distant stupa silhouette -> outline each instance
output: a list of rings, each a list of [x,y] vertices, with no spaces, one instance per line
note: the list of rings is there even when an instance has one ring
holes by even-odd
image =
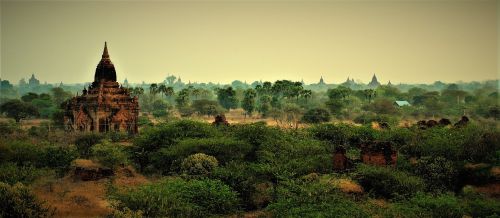
[[[371,81],[368,85],[368,86],[373,87],[377,87],[381,85],[378,81],[378,80],[375,74],[374,74]]]

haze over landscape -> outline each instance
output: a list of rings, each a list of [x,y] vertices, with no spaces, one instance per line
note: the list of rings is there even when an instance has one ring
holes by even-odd
[[[234,80],[251,82],[257,80],[274,81],[280,79],[303,80],[307,83],[316,83],[322,75],[327,83],[341,83],[348,77],[367,83],[375,72],[383,84],[390,80],[394,83],[431,83],[437,80],[448,82],[462,81],[479,81],[498,78],[498,45],[499,1],[362,1],[268,2],[228,2],[222,1],[182,2],[172,1],[126,2],[119,1],[93,2],[79,1],[69,2],[53,1],[49,2],[1,1],[1,78],[16,82],[35,73],[40,80],[52,83],[79,83],[91,81],[104,41],[108,41],[110,55],[116,67],[118,80],[122,82],[126,78],[133,83],[163,81],[168,74],[180,76],[183,81],[229,83]]]

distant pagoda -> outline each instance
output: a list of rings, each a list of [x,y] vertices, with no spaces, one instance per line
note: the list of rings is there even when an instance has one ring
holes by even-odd
[[[355,83],[354,79],[350,79],[349,76],[346,81],[340,85],[348,86],[355,85]]]
[[[99,132],[120,131],[134,134],[138,132],[137,124],[139,112],[138,97],[131,97],[128,89],[121,87],[117,81],[115,68],[109,57],[106,41],[105,43],[102,58],[96,68],[94,80],[89,87],[83,89],[82,95],[74,97],[67,103],[64,119],[65,124],[68,130],[91,132]]]
[[[373,87],[377,87],[381,85],[378,81],[378,80],[375,74],[374,74],[371,81],[368,85],[368,86]]]
[[[324,85],[327,83],[325,83],[323,78],[321,75],[318,85]]]
[[[32,75],[28,82],[28,85],[31,87],[39,86],[40,84],[39,80],[35,78],[35,76],[33,73]]]

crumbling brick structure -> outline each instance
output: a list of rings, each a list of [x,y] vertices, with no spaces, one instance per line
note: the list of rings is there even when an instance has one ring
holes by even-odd
[[[352,165],[346,155],[346,150],[345,148],[341,146],[337,146],[335,149],[335,151],[332,158],[333,160],[333,169],[336,171],[343,171],[347,169]]]
[[[397,152],[394,148],[390,142],[370,142],[372,143],[365,144],[361,146],[361,159],[363,163],[372,165],[383,166],[395,166],[397,159]]]

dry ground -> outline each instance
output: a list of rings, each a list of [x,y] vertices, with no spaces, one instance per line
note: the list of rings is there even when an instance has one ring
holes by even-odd
[[[137,173],[130,167],[121,168],[115,172],[115,177],[108,179],[103,179],[96,181],[82,181],[73,177],[71,173],[60,179],[53,180],[46,178],[46,181],[40,181],[34,185],[34,193],[42,200],[47,202],[47,204],[56,209],[55,213],[55,217],[103,217],[110,213],[112,210],[108,201],[106,198],[107,186],[111,182],[119,188],[131,187],[149,182],[145,177]]]

